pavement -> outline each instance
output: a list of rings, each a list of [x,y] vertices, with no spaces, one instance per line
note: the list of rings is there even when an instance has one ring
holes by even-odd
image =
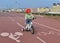
[[[25,31],[23,33],[22,29],[25,27],[25,23],[24,14],[20,13],[11,12],[7,13],[9,12],[0,12],[0,43],[60,43],[60,20],[57,20],[50,18],[39,15],[36,16],[35,14],[36,18],[37,19],[33,20],[33,22],[35,33],[36,34],[31,34],[31,32],[27,31],[29,32]]]

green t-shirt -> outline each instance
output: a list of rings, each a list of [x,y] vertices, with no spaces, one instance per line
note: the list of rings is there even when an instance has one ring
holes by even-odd
[[[34,16],[31,14],[25,14],[25,19],[32,19]]]

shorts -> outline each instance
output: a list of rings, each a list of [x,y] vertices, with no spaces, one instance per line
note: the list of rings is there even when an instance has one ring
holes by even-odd
[[[26,24],[28,24],[32,22],[32,20],[30,19],[26,19]]]

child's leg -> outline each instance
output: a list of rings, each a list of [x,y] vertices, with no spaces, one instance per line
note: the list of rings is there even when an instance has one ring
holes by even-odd
[[[28,25],[29,23],[32,24],[32,20],[28,19],[26,21],[26,25],[25,29],[29,28],[28,27],[27,23]]]
[[[25,29],[27,29],[28,20],[26,20],[25,25]]]

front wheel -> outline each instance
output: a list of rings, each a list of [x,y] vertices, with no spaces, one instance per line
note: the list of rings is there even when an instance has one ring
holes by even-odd
[[[34,34],[34,27],[32,26],[30,31],[31,31],[32,34]]]

